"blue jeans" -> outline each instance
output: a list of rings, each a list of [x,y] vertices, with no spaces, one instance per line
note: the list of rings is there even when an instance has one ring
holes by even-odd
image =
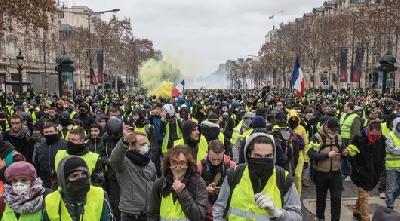
[[[394,208],[394,203],[396,199],[400,196],[400,171],[388,170],[386,170],[386,197],[385,201],[388,208]]]
[[[345,176],[346,177],[351,175],[351,166],[347,156],[346,157],[342,157],[341,162],[341,168],[343,176]]]

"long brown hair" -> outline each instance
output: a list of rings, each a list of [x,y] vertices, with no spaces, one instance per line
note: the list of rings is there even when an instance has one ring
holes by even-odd
[[[185,157],[187,161],[188,166],[186,174],[187,173],[195,173],[196,169],[196,164],[188,146],[186,145],[179,145],[177,146],[169,149],[166,155],[163,160],[163,164],[162,171],[164,176],[169,173],[171,172],[170,165],[171,167],[171,160],[175,157],[179,156],[182,153]]]

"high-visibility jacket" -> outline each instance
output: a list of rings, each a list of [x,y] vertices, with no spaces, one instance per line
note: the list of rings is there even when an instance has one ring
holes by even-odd
[[[381,126],[382,135],[386,136],[384,137],[388,136],[391,131],[392,130],[388,127],[387,126],[387,122],[383,122],[382,121]]]
[[[260,220],[270,220],[269,213],[264,209],[259,208],[254,198],[255,193],[254,193],[248,167],[246,167],[240,180],[233,191],[230,202],[230,207],[227,213],[227,219],[235,221]],[[273,201],[276,208],[282,208],[282,203],[280,190],[277,185],[277,181],[276,170],[274,169],[272,174],[267,183],[262,191],[264,193],[271,197]],[[285,171],[286,177],[289,173]]]
[[[81,156],[78,157],[82,158],[85,161],[88,167],[90,173],[93,173],[94,170],[98,159],[99,159],[99,155],[90,151],[89,152]],[[71,154],[68,154],[67,150],[59,150],[56,155],[55,158],[55,171],[57,171],[59,162],[64,158],[70,155]]]
[[[189,221],[189,220],[186,216],[179,202],[179,200],[175,200],[175,203],[171,192],[168,196],[162,196],[160,207],[160,221]]]
[[[86,221],[100,221],[102,213],[103,208],[104,196],[104,190],[99,187],[90,186],[89,192],[87,194],[86,203],[84,206],[84,211],[79,220]],[[61,196],[60,191],[54,191],[46,196],[45,201],[45,209],[50,221],[72,221],[70,216]]]
[[[70,114],[70,119],[74,119],[75,115],[77,114],[76,111],[72,111]]]
[[[208,144],[206,139],[202,134],[200,137],[200,142],[198,144],[198,149],[196,157],[196,161],[197,159],[199,161],[203,159],[207,156],[208,150]],[[183,137],[182,139],[181,139],[174,141],[174,147],[180,145],[185,145]]]
[[[231,140],[231,144],[236,144],[238,139],[240,139],[242,134],[241,133],[241,129],[243,124],[243,120],[241,120],[237,126],[233,129],[233,132]]]
[[[42,210],[39,209],[39,210],[34,213],[24,213],[20,214],[19,218],[17,218],[14,211],[7,205],[6,205],[2,216],[1,221],[41,221],[42,219]]]
[[[385,163],[386,168],[393,168],[400,169],[400,155],[396,155],[388,152],[386,152]],[[400,147],[400,139],[393,131],[388,134],[393,141],[394,145],[398,148]]]
[[[170,125],[169,121],[166,125],[166,131],[165,135],[163,139],[162,146],[162,152],[164,156],[167,153],[168,149],[169,138],[170,130]],[[182,132],[180,128],[177,119],[175,123],[176,127],[176,131],[178,139],[184,138],[183,137]]]
[[[342,139],[350,139],[351,135],[351,128],[353,123],[355,119],[358,115],[355,113],[353,113],[349,115],[347,114],[343,114],[340,121],[341,127],[341,135]]]

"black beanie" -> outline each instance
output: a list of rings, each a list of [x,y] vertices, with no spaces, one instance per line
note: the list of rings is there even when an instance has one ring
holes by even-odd
[[[339,128],[340,126],[339,122],[336,117],[332,117],[328,119],[326,123],[327,128],[333,129],[334,128]]]
[[[64,167],[64,177],[66,181],[68,177],[71,173],[72,173],[79,170],[82,170],[88,173],[88,168],[86,163],[82,158],[75,156],[77,157],[72,157],[65,162]]]

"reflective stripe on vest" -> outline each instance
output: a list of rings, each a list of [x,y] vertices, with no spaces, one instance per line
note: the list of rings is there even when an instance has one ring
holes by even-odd
[[[169,125],[171,124],[167,123],[166,126],[166,133],[163,139],[162,146],[162,152],[164,156],[166,154],[168,150],[169,136],[170,130]],[[179,139],[183,138],[182,133],[177,121],[176,120],[175,126],[176,124],[176,131],[178,139]]]
[[[259,208],[255,201],[254,196],[254,192],[252,187],[252,183],[250,179],[248,166],[246,167],[241,178],[239,182],[233,191],[231,198],[230,205],[227,215],[228,220],[240,221],[249,220],[269,220],[269,215],[267,210]],[[277,185],[276,174],[276,170],[274,169],[272,174],[264,188],[262,192],[266,194],[271,197],[273,201],[276,208],[282,208],[282,204],[280,191]],[[286,177],[289,173],[285,171]]]
[[[178,200],[177,199],[174,203],[173,197],[171,192],[167,197],[162,196],[160,207],[160,220],[163,221],[189,221],[189,220],[184,213],[184,212]]]
[[[342,139],[350,139],[351,135],[351,127],[354,121],[354,120],[358,115],[354,113],[352,113],[347,117],[346,118],[347,114],[343,115],[341,119],[341,135]]]
[[[81,158],[85,161],[88,167],[90,173],[93,173],[94,170],[99,156],[97,153],[94,153],[90,151],[89,152],[83,155],[84,156],[78,156]],[[70,156],[67,152],[67,150],[59,150],[56,155],[55,158],[55,171],[57,171],[59,162],[65,157]]]
[[[199,144],[198,145],[198,149],[196,157],[196,160],[199,161],[203,159],[207,156],[208,148],[208,144],[206,138],[202,135],[201,135]],[[178,146],[179,145],[185,145],[183,137],[182,139],[176,140],[174,143],[174,147]]]
[[[19,218],[17,218],[13,210],[7,205],[6,205],[2,216],[1,221],[41,221],[42,219],[42,210],[39,209],[37,212],[33,213],[24,213],[20,214]]]
[[[90,190],[87,194],[86,203],[84,206],[84,211],[83,218],[81,214],[79,220],[86,221],[99,221],[101,218],[103,208],[104,196],[104,192],[102,188],[98,187],[90,186]],[[59,191],[55,191],[47,195],[45,199],[45,209],[50,221],[72,221],[72,220],[62,199]]]
[[[396,155],[386,152],[385,163],[386,168],[400,168],[400,155]],[[389,133],[388,136],[390,136],[393,141],[394,145],[398,148],[400,148],[400,138],[398,138],[396,134],[393,131]]]

